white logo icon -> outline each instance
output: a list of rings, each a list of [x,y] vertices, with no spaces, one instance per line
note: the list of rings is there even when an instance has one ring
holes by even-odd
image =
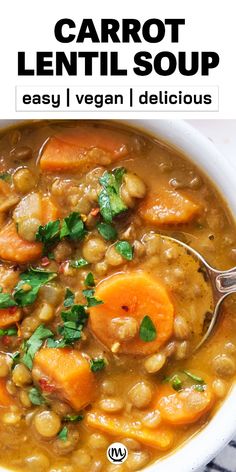
[[[115,442],[111,444],[110,445],[107,450],[107,457],[109,461],[113,464],[121,464],[126,461],[126,460],[128,456],[128,451],[125,445],[119,442]]]

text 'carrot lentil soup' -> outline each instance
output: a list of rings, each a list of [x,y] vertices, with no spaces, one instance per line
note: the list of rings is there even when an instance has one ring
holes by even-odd
[[[225,301],[218,328],[210,340],[193,355],[193,348],[199,340],[213,308],[212,295],[201,271],[188,262],[183,248],[160,236],[170,235],[193,246],[213,265],[222,270],[235,265],[236,255],[235,226],[223,201],[211,183],[180,153],[135,130],[105,122],[59,121],[41,121],[29,123],[3,131],[0,137],[0,436],[0,464],[14,470],[41,472],[107,472],[139,470],[171,452],[204,426],[226,395],[236,376],[236,315],[235,297]],[[128,448],[128,458],[121,466],[110,464],[106,456],[107,446],[118,440]]]

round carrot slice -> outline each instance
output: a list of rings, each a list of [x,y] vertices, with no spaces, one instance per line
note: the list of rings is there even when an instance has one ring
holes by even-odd
[[[119,273],[114,275],[100,283],[96,290],[96,297],[103,301],[103,304],[90,308],[90,325],[94,334],[104,345],[113,350],[114,345],[118,346],[117,352],[121,353],[137,355],[147,355],[157,351],[170,337],[173,331],[173,325],[174,309],[167,292],[164,286],[158,281],[143,271],[126,273]],[[136,321],[137,328],[136,333],[133,337],[122,340],[118,337],[116,328],[114,330],[114,323],[118,318],[121,322],[128,317]],[[150,341],[145,341],[140,338],[140,326],[145,316],[150,318],[156,330],[156,338]]]
[[[155,406],[160,410],[162,419],[167,422],[176,425],[181,425],[193,423],[195,422],[212,408],[214,402],[214,398],[212,390],[210,386],[206,385],[203,391],[197,391],[194,386],[190,387],[178,392],[174,391],[169,385],[163,385],[158,388],[158,394],[157,401]]]

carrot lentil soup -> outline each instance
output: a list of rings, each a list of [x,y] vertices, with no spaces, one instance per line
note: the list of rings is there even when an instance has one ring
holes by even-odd
[[[0,464],[15,470],[41,472],[107,472],[139,470],[174,450],[206,424],[227,394],[236,374],[236,305],[233,296],[225,302],[219,325],[211,339],[193,355],[193,350],[211,316],[213,305],[211,290],[195,262],[190,263],[183,248],[161,236],[170,235],[195,247],[214,266],[224,270],[235,265],[236,253],[235,226],[222,199],[213,186],[187,159],[176,151],[139,132],[109,122],[41,121],[6,130],[0,136],[0,436],[1,443]],[[107,446],[118,440],[128,447],[128,459],[121,465],[110,464],[106,457]]]

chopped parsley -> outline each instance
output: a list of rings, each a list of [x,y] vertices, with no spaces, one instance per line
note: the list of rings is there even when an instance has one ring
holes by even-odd
[[[85,259],[81,258],[77,260],[72,260],[69,262],[69,266],[75,268],[77,268],[78,269],[88,265],[89,263]]]
[[[42,242],[44,245],[44,254],[48,254],[47,253],[51,246],[59,242],[60,236],[59,238],[60,226],[60,220],[55,220],[57,221],[51,221],[44,226],[39,226],[35,237],[36,241]]]
[[[95,285],[94,277],[92,273],[90,272],[89,272],[86,277],[84,283],[86,286],[90,287],[94,287]]]
[[[33,360],[36,353],[41,347],[44,341],[45,340],[53,336],[53,335],[52,331],[47,328],[42,324],[35,330],[33,334],[28,340],[24,341],[23,346],[24,356],[23,354],[22,362],[31,370],[33,366]]]
[[[115,227],[108,223],[102,222],[97,224],[97,229],[100,234],[106,241],[115,240],[117,237],[117,231]]]
[[[98,199],[100,210],[101,215],[106,223],[111,223],[114,217],[127,210],[127,207],[121,198],[119,194],[123,176],[126,171],[123,167],[115,169],[113,172],[108,171],[104,172],[103,176],[99,179],[102,189],[99,194]]]
[[[77,341],[81,339],[83,329],[87,323],[88,318],[88,314],[86,311],[86,307],[82,305],[73,305],[70,310],[64,311],[60,314],[63,321],[63,324],[58,327],[58,332],[61,337],[60,339],[48,339],[47,344],[48,347],[56,347],[61,348],[72,344]]]
[[[6,309],[12,307],[17,306],[17,305],[16,301],[12,298],[11,294],[7,293],[3,293],[2,291],[2,287],[0,287],[0,309]]]
[[[33,387],[29,390],[28,395],[30,400],[33,405],[41,405],[45,403],[45,400],[43,396],[40,391],[35,387]]]
[[[102,358],[94,358],[90,360],[90,368],[92,372],[96,372],[100,371],[104,368],[106,364],[104,359]]]
[[[155,340],[157,336],[157,332],[152,320],[147,314],[143,319],[140,325],[139,334],[140,338],[145,342],[150,342]]]
[[[60,440],[65,441],[67,441],[68,437],[68,429],[65,425],[58,434],[57,436]]]
[[[7,172],[1,172],[0,175],[0,179],[5,181],[8,182],[11,180],[11,174]]]
[[[64,301],[64,306],[66,307],[70,307],[74,304],[75,294],[68,288],[67,287]]]
[[[5,336],[5,335],[9,336],[13,336],[17,335],[17,329],[15,328],[9,328],[5,329],[0,329],[0,336]]]
[[[71,240],[76,241],[83,239],[83,237],[88,233],[85,229],[84,223],[81,218],[80,214],[77,212],[73,212],[63,219],[60,232],[60,239],[66,237]]]
[[[20,280],[14,289],[13,294],[14,299],[18,306],[26,306],[31,304],[35,301],[39,291],[40,287],[44,285],[56,277],[57,273],[45,271],[41,269],[30,268],[30,269],[20,275]]]
[[[85,289],[87,290],[83,290],[82,292],[85,297],[87,302],[87,306],[90,307],[96,306],[103,303],[104,302],[100,300],[95,297],[94,298],[95,291],[92,289]]]
[[[184,374],[196,383],[199,384],[205,384],[205,381],[200,377],[186,370],[183,370]]]
[[[67,422],[71,422],[73,423],[78,422],[83,420],[83,415],[79,414],[77,415],[67,415],[62,419]]]
[[[123,258],[129,261],[131,261],[133,258],[133,248],[131,244],[127,241],[120,240],[122,241],[118,241],[115,245],[116,252],[120,254]]]

